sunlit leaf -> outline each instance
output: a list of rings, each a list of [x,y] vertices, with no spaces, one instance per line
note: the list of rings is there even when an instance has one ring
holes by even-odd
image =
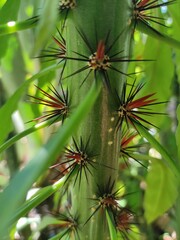
[[[7,0],[1,0],[0,4],[0,8],[4,5]]]
[[[145,216],[148,223],[152,222],[160,216],[166,211],[174,204],[178,194],[177,189],[177,181],[174,175],[170,169],[160,160],[159,161],[155,160],[152,160],[151,163],[149,171],[146,179],[147,187],[145,193],[144,204]]]
[[[3,35],[11,34],[16,32],[19,31],[20,31],[31,28],[35,26],[36,26],[38,19],[37,17],[33,17],[35,18],[31,18],[23,21],[13,21],[12,23],[8,23],[8,22],[4,24],[0,25],[0,36]]]

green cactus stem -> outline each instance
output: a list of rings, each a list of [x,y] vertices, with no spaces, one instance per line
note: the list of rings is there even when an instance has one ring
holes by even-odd
[[[127,1],[122,0],[90,1],[79,0],[75,8],[69,14],[65,27],[63,31],[66,39],[67,53],[67,64],[64,73],[64,80],[69,86],[72,101],[75,106],[80,104],[94,81],[102,81],[102,90],[100,95],[95,104],[94,108],[82,124],[74,138],[77,142],[80,137],[86,142],[90,138],[87,150],[92,152],[93,160],[96,164],[94,168],[90,166],[90,172],[87,172],[87,178],[82,172],[80,185],[76,183],[72,190],[72,212],[78,212],[80,217],[81,229],[80,233],[81,239],[109,239],[109,232],[106,217],[100,210],[97,214],[93,215],[93,202],[88,199],[92,198],[96,198],[97,186],[100,188],[109,184],[109,178],[112,182],[116,182],[118,174],[118,163],[120,131],[117,128],[117,120],[118,116],[114,104],[114,94],[116,90],[120,94],[126,79],[126,75],[130,44],[131,31],[128,25],[130,13],[129,12],[130,8]]]

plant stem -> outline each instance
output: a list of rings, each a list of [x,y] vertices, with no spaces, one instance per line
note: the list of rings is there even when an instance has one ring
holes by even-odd
[[[72,93],[72,102],[76,105],[80,104],[83,100],[88,90],[94,81],[99,82],[103,82],[103,88],[91,112],[79,128],[78,133],[75,137],[77,141],[82,138],[85,144],[90,137],[90,143],[87,150],[91,151],[96,163],[95,168],[90,168],[91,174],[87,173],[87,179],[82,173],[81,184],[75,184],[72,190],[72,208],[74,213],[78,212],[80,215],[80,220],[82,225],[86,222],[85,226],[81,228],[81,239],[106,239],[109,235],[105,211],[103,215],[98,212],[93,217],[89,219],[94,210],[91,209],[95,202],[89,198],[93,198],[96,194],[98,186],[107,185],[109,181],[113,182],[117,180],[120,133],[117,129],[117,115],[113,103],[113,98],[115,90],[120,93],[126,77],[114,71],[108,71],[110,82],[110,90],[104,83],[104,79],[98,70],[95,77],[93,70],[90,74],[87,79],[83,82],[88,73],[88,69],[72,76],[71,79],[67,79]],[[77,7],[74,11],[70,19],[68,19],[66,36],[67,42],[68,55],[73,56],[73,52],[77,52],[88,57],[91,55],[87,45],[82,38],[79,33],[84,34],[93,51],[96,52],[99,41],[104,40],[105,44],[109,33],[108,44],[113,46],[112,52],[110,51],[109,56],[122,50],[125,57],[129,56],[130,40],[130,34],[127,26],[129,10],[128,1],[120,0],[122,1],[112,0],[98,1],[94,0],[90,1],[79,0]],[[81,68],[87,66],[88,63],[80,61],[73,61],[69,60],[67,64],[67,71],[69,75]],[[121,71],[126,73],[127,66],[127,62],[123,63],[116,63],[116,67]],[[114,42],[117,37],[117,41]]]

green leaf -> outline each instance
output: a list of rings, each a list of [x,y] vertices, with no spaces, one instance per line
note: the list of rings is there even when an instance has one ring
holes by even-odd
[[[148,37],[148,38],[145,45],[144,58],[147,59],[154,59],[154,61],[149,62],[145,64],[146,81],[146,85],[145,86],[142,90],[141,94],[146,95],[144,94],[155,93],[155,98],[157,98],[157,102],[163,102],[168,101],[171,95],[171,91],[172,81],[174,74],[174,64],[172,58],[172,51],[170,47],[164,44],[159,41],[155,41],[150,37]],[[150,116],[147,120],[152,119],[153,124],[156,126],[160,126],[163,121],[164,117],[164,115],[157,117]],[[165,113],[166,111],[166,104],[158,104],[155,106],[153,106],[153,111],[159,113]]]
[[[101,85],[94,83],[83,102],[79,106],[76,111],[71,117],[71,118],[66,120],[64,124],[53,137],[53,138],[49,140],[47,144],[42,147],[36,155],[27,165],[24,169],[16,173],[14,177],[10,182],[6,189],[0,194],[0,206],[5,206],[1,209],[0,222],[1,222],[0,227],[0,237],[7,233],[10,221],[16,210],[22,203],[24,200],[28,190],[31,186],[37,179],[55,160],[63,149],[67,142],[70,137],[77,129],[82,120],[85,118],[95,102],[99,94],[101,89]],[[16,193],[18,188],[18,194]]]
[[[66,176],[65,176],[52,185],[53,186],[48,186],[43,188],[39,190],[28,200],[21,206],[17,209],[9,222],[9,228],[10,226],[10,225],[15,223],[19,218],[23,217],[32,209],[36,207],[46,199],[57,191],[62,187],[66,180]]]
[[[180,31],[179,33],[180,27],[179,23],[180,19],[180,1],[176,1],[175,4],[169,5],[168,10],[168,11],[170,14],[173,20],[173,23],[170,29],[170,30],[173,34],[172,33],[173,37],[176,37],[174,38],[179,39],[180,35]]]
[[[177,109],[177,116],[178,122],[178,126],[176,130],[176,144],[178,148],[178,155],[180,158],[180,146],[179,148],[180,144],[180,104]]]
[[[147,75],[147,79],[146,84],[143,90],[147,93],[153,92],[157,94],[155,95],[158,99],[158,101],[164,101],[168,100],[171,93],[170,87],[172,82],[172,79],[174,75],[174,65],[172,59],[172,52],[171,48],[160,42],[156,42],[151,38],[149,36],[145,45],[144,58],[146,59],[150,59],[155,60],[145,64],[145,71]]]
[[[1,24],[10,22],[11,21],[15,21],[17,18],[19,8],[20,4],[21,1],[19,0],[14,1],[8,0],[7,0],[5,4],[3,6],[0,11],[0,16]],[[3,57],[6,52],[8,46],[8,42],[11,36],[1,36],[0,39],[0,58]]]
[[[163,147],[149,132],[149,131],[139,124],[135,123],[134,123],[139,133],[148,140],[148,141],[152,146],[153,147],[161,154],[163,161],[164,159],[164,164],[170,168],[170,169],[177,178],[177,184],[179,184],[180,182],[180,172],[178,167],[175,162],[171,157],[167,151]]]
[[[66,233],[67,235],[68,233],[68,229],[65,229],[56,235],[50,238],[49,240],[59,240],[63,238],[63,236],[67,237]],[[66,238],[65,237],[65,239],[66,239]]]
[[[39,123],[32,127],[27,129],[11,138],[1,145],[0,146],[0,153],[5,150],[7,149],[14,144],[19,140],[24,137],[42,128],[46,127],[50,125],[51,122],[52,124],[52,120],[48,120],[50,121],[44,121],[46,122]]]
[[[5,3],[7,0],[1,0],[0,3],[0,8],[2,8],[2,7]]]
[[[177,187],[176,178],[170,169],[160,160],[159,161],[155,160],[151,160],[151,163],[149,171],[146,179],[147,187],[145,193],[144,204],[145,216],[148,223],[150,223],[160,216],[166,211],[174,204],[176,199],[178,195]]]
[[[36,37],[34,49],[34,53],[38,53],[45,45],[50,37],[54,29],[55,24],[56,26],[56,22],[58,15],[58,4],[59,0],[54,0],[52,1],[48,0],[50,1],[45,1],[44,8],[43,6],[42,12],[39,18],[39,22],[37,27],[36,30]]]
[[[25,64],[24,60],[20,43],[18,37],[15,35],[13,35],[9,40],[9,46],[6,52],[6,55],[2,58],[1,62],[2,82],[8,96],[11,96],[23,82],[25,78],[26,72],[25,68]],[[18,58],[18,62],[17,60]]]
[[[172,47],[179,49],[180,49],[180,41],[179,41],[168,36],[159,32],[153,28],[149,26],[148,26],[144,23],[142,21],[138,21],[137,27],[138,29],[139,30],[144,33],[158,40],[159,41],[163,42],[167,44]]]
[[[29,29],[36,26],[37,25],[38,17],[33,17],[35,18],[30,18],[26,20],[22,21],[14,21],[3,24],[0,25],[0,36],[3,35],[11,34],[14,33],[18,31],[23,31],[21,30]]]
[[[172,36],[177,39],[180,39],[180,23],[179,25],[180,21],[180,1],[176,1],[175,4],[172,5],[168,7],[169,13],[170,13],[173,20],[173,23],[170,29],[171,31]],[[174,61],[175,61],[177,76],[178,74],[178,80],[180,84],[180,51],[178,49],[174,49],[175,55]]]
[[[106,216],[108,224],[110,235],[110,239],[113,240],[117,240],[118,238],[117,237],[117,233],[116,228],[113,223],[112,220],[112,216],[110,216],[110,214],[106,209]]]

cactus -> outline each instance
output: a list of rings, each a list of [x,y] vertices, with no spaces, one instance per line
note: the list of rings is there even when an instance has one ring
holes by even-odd
[[[0,151],[5,150],[18,140],[45,127],[54,128],[56,132],[49,141],[23,170],[15,175],[10,184],[0,196],[0,204],[4,204],[7,198],[15,187],[20,186],[23,178],[33,169],[32,175],[21,189],[20,195],[15,198],[13,203],[8,197],[10,208],[2,210],[3,223],[0,229],[0,235],[6,238],[13,224],[32,209],[36,207],[42,216],[46,215],[39,205],[44,202],[48,207],[48,212],[53,218],[48,222],[43,239],[112,239],[141,239],[145,225],[145,219],[136,214],[137,207],[132,206],[131,198],[136,192],[131,190],[129,179],[126,187],[127,171],[130,179],[131,160],[144,174],[149,166],[148,161],[152,160],[152,168],[163,170],[167,175],[169,189],[173,189],[173,195],[160,212],[149,217],[147,221],[152,222],[176,202],[179,177],[179,170],[173,159],[150,133],[151,128],[156,130],[156,124],[151,121],[151,116],[159,116],[163,118],[165,114],[158,111],[167,103],[166,99],[159,100],[154,91],[146,93],[146,85],[137,69],[153,63],[157,59],[149,58],[133,57],[134,48],[133,43],[135,36],[135,31],[139,30],[176,48],[180,47],[179,41],[171,38],[157,29],[166,27],[165,21],[159,12],[161,8],[173,5],[175,1],[139,0],[107,0],[101,1],[65,0],[53,2],[51,9],[58,10],[55,17],[52,13],[53,25],[48,25],[56,31],[52,37],[45,28],[46,19],[38,15],[16,26],[22,30],[26,28],[37,27],[36,35],[40,38],[35,45],[34,50],[39,61],[51,66],[38,74],[37,79],[44,75],[51,78],[49,71],[57,71],[58,76],[55,82],[50,84],[46,78],[47,88],[41,79],[32,91],[27,94],[36,116],[29,121],[33,126],[9,139],[0,146]],[[145,148],[145,155],[141,154],[139,149],[144,147],[143,136],[160,153],[165,162],[161,162],[157,157],[147,155],[149,146]],[[20,206],[19,202],[23,199],[33,183],[38,179],[39,175],[43,176],[39,182],[40,190]],[[47,47],[39,52],[39,47],[48,39],[54,47]],[[156,234],[147,226],[145,233],[151,232],[152,236],[146,239],[152,239]],[[45,113],[39,112],[39,106],[45,107]],[[19,91],[23,91],[29,83],[25,83]],[[49,2],[44,8],[48,13]],[[2,27],[3,34],[7,34],[6,29]],[[35,81],[36,77],[32,77],[29,82]],[[44,178],[44,171],[49,170]],[[16,31],[10,28],[9,33]],[[44,37],[41,42],[41,32]],[[54,59],[58,63],[53,65]],[[29,236],[25,231],[25,237]],[[18,99],[20,94],[16,93]],[[11,102],[15,101],[13,96]],[[59,200],[60,206],[56,204]]]

